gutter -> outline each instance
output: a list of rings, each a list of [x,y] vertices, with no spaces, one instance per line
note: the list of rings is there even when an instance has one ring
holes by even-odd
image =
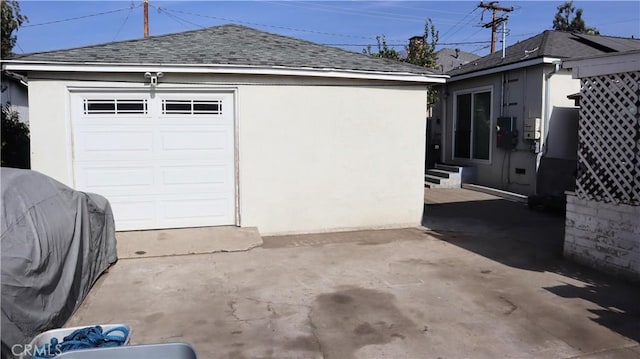
[[[188,64],[145,64],[125,63],[121,64],[105,63],[42,62],[12,60],[3,61],[3,68],[15,71],[71,72],[136,73],[154,72],[177,73],[239,74],[297,76],[380,80],[425,83],[445,83],[449,75],[427,74],[418,74],[407,72],[392,72],[323,68],[300,68],[281,66],[262,67],[243,65],[210,65]]]
[[[467,79],[496,73],[503,72],[530,66],[541,64],[550,64],[562,61],[560,58],[548,57],[538,57],[530,60],[508,64],[467,73],[459,75],[454,75],[446,82],[453,82]]]

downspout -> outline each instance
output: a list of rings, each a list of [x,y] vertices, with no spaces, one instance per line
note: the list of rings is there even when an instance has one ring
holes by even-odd
[[[442,112],[440,121],[442,125],[441,131],[440,158],[440,163],[446,163],[447,141],[447,135],[448,137],[447,128],[447,111],[449,96],[448,98],[448,93],[447,82],[442,87],[440,95],[441,106]],[[453,128],[453,124],[451,127]]]
[[[547,126],[550,120],[551,111],[550,96],[550,89],[549,82],[552,76],[558,72],[561,67],[561,62],[553,62],[554,67],[553,70],[545,74],[544,79],[545,92],[544,97],[544,113],[543,120],[541,124],[540,150],[537,155],[536,160],[536,172],[538,171],[540,162],[542,156],[546,150],[546,134]]]

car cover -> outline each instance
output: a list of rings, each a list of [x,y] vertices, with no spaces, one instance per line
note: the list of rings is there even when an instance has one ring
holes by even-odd
[[[2,357],[11,357],[12,347],[28,344],[34,336],[49,329],[61,327],[77,308],[101,273],[117,260],[114,219],[108,201],[100,195],[76,191],[36,171],[0,168],[1,202],[1,279],[1,327]],[[14,354],[21,351],[14,348]]]

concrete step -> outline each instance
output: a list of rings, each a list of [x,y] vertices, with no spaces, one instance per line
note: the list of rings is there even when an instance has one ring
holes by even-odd
[[[461,184],[460,178],[458,174],[453,173],[453,177],[449,178],[445,178],[427,174],[425,177],[425,186],[428,186],[428,188],[460,188]]]
[[[462,188],[476,191],[481,192],[503,198],[511,201],[523,203],[528,203],[528,197],[524,195],[494,188],[478,185],[472,184],[468,184],[464,183],[466,184],[462,184]]]
[[[440,177],[435,176],[431,175],[425,175],[425,182],[436,184],[440,184],[443,179]]]
[[[427,175],[429,175],[444,178],[450,178],[450,175],[454,173],[448,171],[436,169],[428,169],[427,171]]]
[[[445,171],[457,173],[461,173],[462,171],[462,167],[458,166],[448,165],[446,164],[436,163],[435,167],[436,169]]]

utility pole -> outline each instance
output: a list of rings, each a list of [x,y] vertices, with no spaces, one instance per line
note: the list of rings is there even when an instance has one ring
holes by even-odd
[[[149,36],[149,32],[148,13],[148,0],[144,0],[143,4],[144,28],[144,38],[148,38]]]
[[[500,11],[508,13],[514,10],[512,6],[510,8],[498,6],[498,1],[491,1],[493,2],[485,3],[481,2],[478,6],[480,8],[492,10],[492,21],[488,23],[483,25],[483,27],[492,29],[491,46],[491,51],[492,55],[495,52],[496,36],[498,25],[507,19],[503,17],[499,18],[497,16],[497,11]]]

